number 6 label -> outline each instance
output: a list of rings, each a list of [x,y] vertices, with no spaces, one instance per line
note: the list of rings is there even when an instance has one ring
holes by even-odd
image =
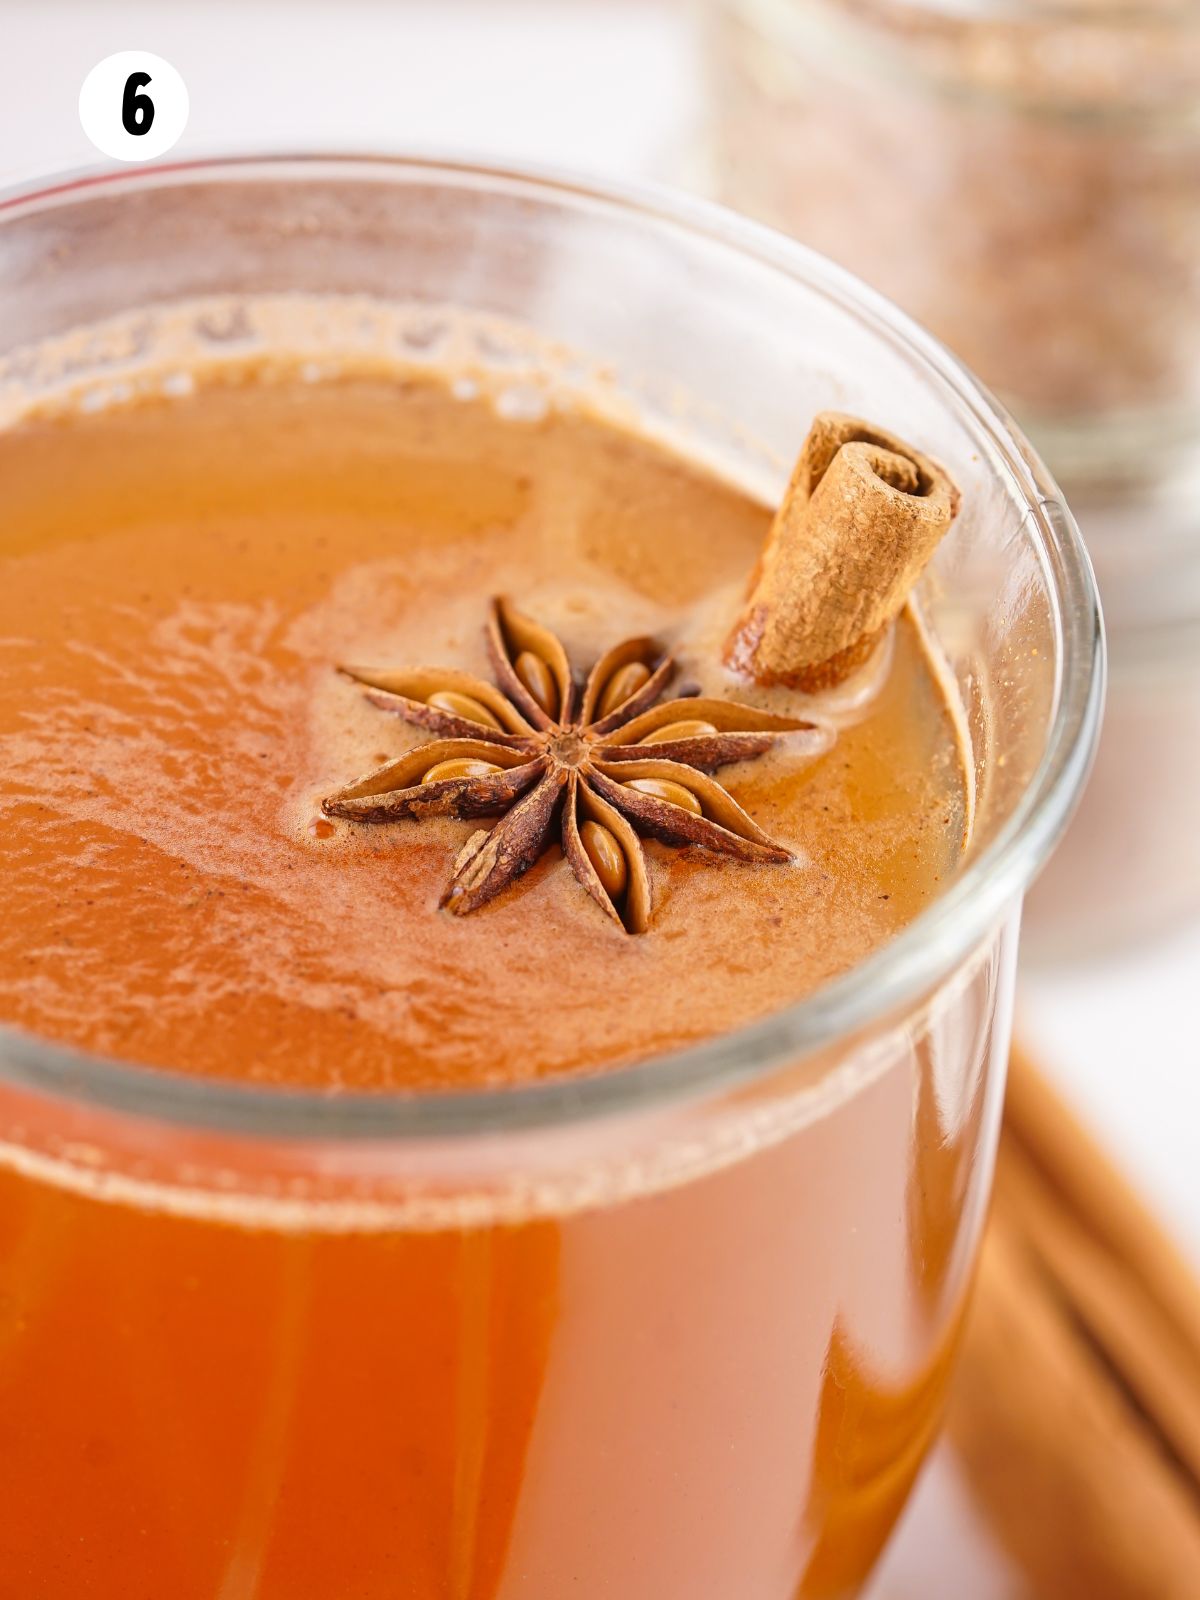
[[[189,103],[186,86],[176,69],[159,56],[143,51],[123,51],[107,57],[90,71],[79,94],[79,119],[88,138],[105,155],[123,162],[149,161],[169,151],[182,135],[188,119]]]

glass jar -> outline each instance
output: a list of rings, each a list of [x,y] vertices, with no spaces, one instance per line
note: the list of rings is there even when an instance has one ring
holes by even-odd
[[[725,196],[836,258],[890,295],[939,335],[1013,407],[1065,486],[1152,485],[1200,464],[1200,11],[1185,0],[1110,5],[1083,0],[716,0],[713,45],[719,184]]]
[[[1104,598],[1109,673],[1104,727],[1096,763],[1075,823],[1026,904],[1024,953],[1043,963],[1085,960],[1142,948],[1150,940],[1175,933],[1200,915],[1200,835],[1195,826],[1196,796],[1200,789],[1200,530],[1196,518],[1198,482],[1182,480],[1146,492],[1100,497],[1082,491],[1073,500]]]
[[[892,296],[942,338],[1011,405],[1065,487],[1083,528],[1104,598],[1113,671],[1103,748],[1078,829],[1029,903],[1027,925],[1035,955],[1071,959],[1143,940],[1200,911],[1200,857],[1192,847],[1196,749],[1200,746],[1200,63],[1200,8],[1171,0],[1112,5],[1080,0],[716,0],[711,9],[717,185],[725,196],[834,257]]]
[[[970,859],[942,897],[876,956],[798,1005],[688,1051],[594,1076],[480,1092],[325,1096],[247,1088],[94,1059],[10,1031],[0,1032],[0,1407],[6,1475],[0,1503],[0,1567],[42,1600],[125,1600],[132,1586],[179,1600],[324,1600],[391,1595],[596,1600],[781,1600],[858,1593],[933,1437],[983,1219],[1000,1110],[1020,898],[1073,808],[1097,733],[1102,681],[1099,616],[1086,557],[1051,482],[986,394],[920,330],[827,262],[714,209],[527,172],[421,160],[344,158],[200,163],[68,181],[0,201],[0,425],[65,380],[105,393],[136,382],[192,312],[196,340],[268,353],[278,324],[258,316],[260,296],[322,296],[335,326],[377,348],[379,306],[417,307],[419,333],[386,355],[418,366],[497,363],[523,401],[546,374],[557,402],[600,397],[766,495],[779,495],[808,416],[832,403],[897,426],[945,461],[964,489],[964,510],[921,587],[923,612],[958,686],[972,739],[975,815]],[[451,315],[481,336],[446,340]]]

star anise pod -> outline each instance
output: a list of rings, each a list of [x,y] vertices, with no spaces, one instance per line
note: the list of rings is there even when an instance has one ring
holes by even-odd
[[[492,829],[475,832],[459,855],[441,904],[458,915],[470,912],[490,901],[536,863],[560,822],[563,851],[582,886],[619,927],[643,932],[651,915],[649,878],[639,832],[676,846],[697,846],[745,862],[785,862],[790,851],[768,837],[710,774],[728,764],[760,756],[785,735],[808,730],[819,749],[827,737],[816,725],[719,699],[694,697],[658,701],[675,668],[651,638],[632,638],[604,654],[581,684],[573,675],[565,649],[556,636],[498,598],[491,605],[485,637],[497,684],[449,668],[341,669],[366,686],[370,702],[442,737],[381,766],[322,801],[327,814],[373,824],[445,814],[462,819],[500,815]]]

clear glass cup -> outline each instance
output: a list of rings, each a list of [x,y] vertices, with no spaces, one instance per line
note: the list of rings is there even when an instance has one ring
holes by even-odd
[[[6,1492],[0,1498],[0,1565],[42,1600],[125,1600],[132,1585],[180,1600],[381,1600],[385,1596],[603,1600],[803,1600],[858,1594],[933,1437],[982,1225],[1000,1109],[1021,895],[1064,827],[1089,763],[1103,697],[1100,620],[1088,563],[1053,485],[1003,413],[935,342],[839,269],[783,239],[703,205],[546,175],[433,160],[276,158],[211,162],[69,180],[0,201],[0,424],[67,371],[97,388],[134,381],[186,301],[213,347],[262,344],[257,296],[324,295],[375,340],[381,302],[423,308],[398,361],[507,365],[518,402],[531,373],[497,331],[497,318],[533,337],[562,384],[617,395],[629,413],[767,494],[778,494],[811,414],[829,404],[866,413],[944,459],[964,489],[964,511],[922,586],[923,611],[958,684],[973,742],[976,821],[969,860],[943,896],[889,946],[809,999],[727,1037],[617,1071],[484,1093],[328,1096],[247,1089],[93,1059],[12,1032],[0,1032],[0,1397]],[[442,345],[447,307],[481,327],[469,351]]]

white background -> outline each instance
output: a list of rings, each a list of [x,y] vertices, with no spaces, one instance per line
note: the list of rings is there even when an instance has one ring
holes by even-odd
[[[175,155],[193,155],[240,146],[389,149],[412,142],[530,157],[591,169],[700,185],[704,175],[702,75],[694,9],[681,0],[450,0],[392,3],[247,0],[164,4],[141,0],[45,0],[27,5],[0,2],[0,180],[7,181],[100,160],[77,122],[79,85],[95,62],[119,49],[147,49],[164,56],[181,71],[191,96],[191,119]],[[1200,980],[1200,928],[1157,947],[1077,972],[1025,973],[1020,1008],[1022,1032],[1200,1259],[1200,1052],[1195,997]],[[943,1518],[937,1529],[938,1582],[930,1582],[929,1504],[955,1492],[935,1474],[885,1581],[886,1600],[965,1595],[982,1600],[1012,1593],[1001,1580],[971,1576],[969,1591],[950,1585],[945,1571],[964,1519]]]

